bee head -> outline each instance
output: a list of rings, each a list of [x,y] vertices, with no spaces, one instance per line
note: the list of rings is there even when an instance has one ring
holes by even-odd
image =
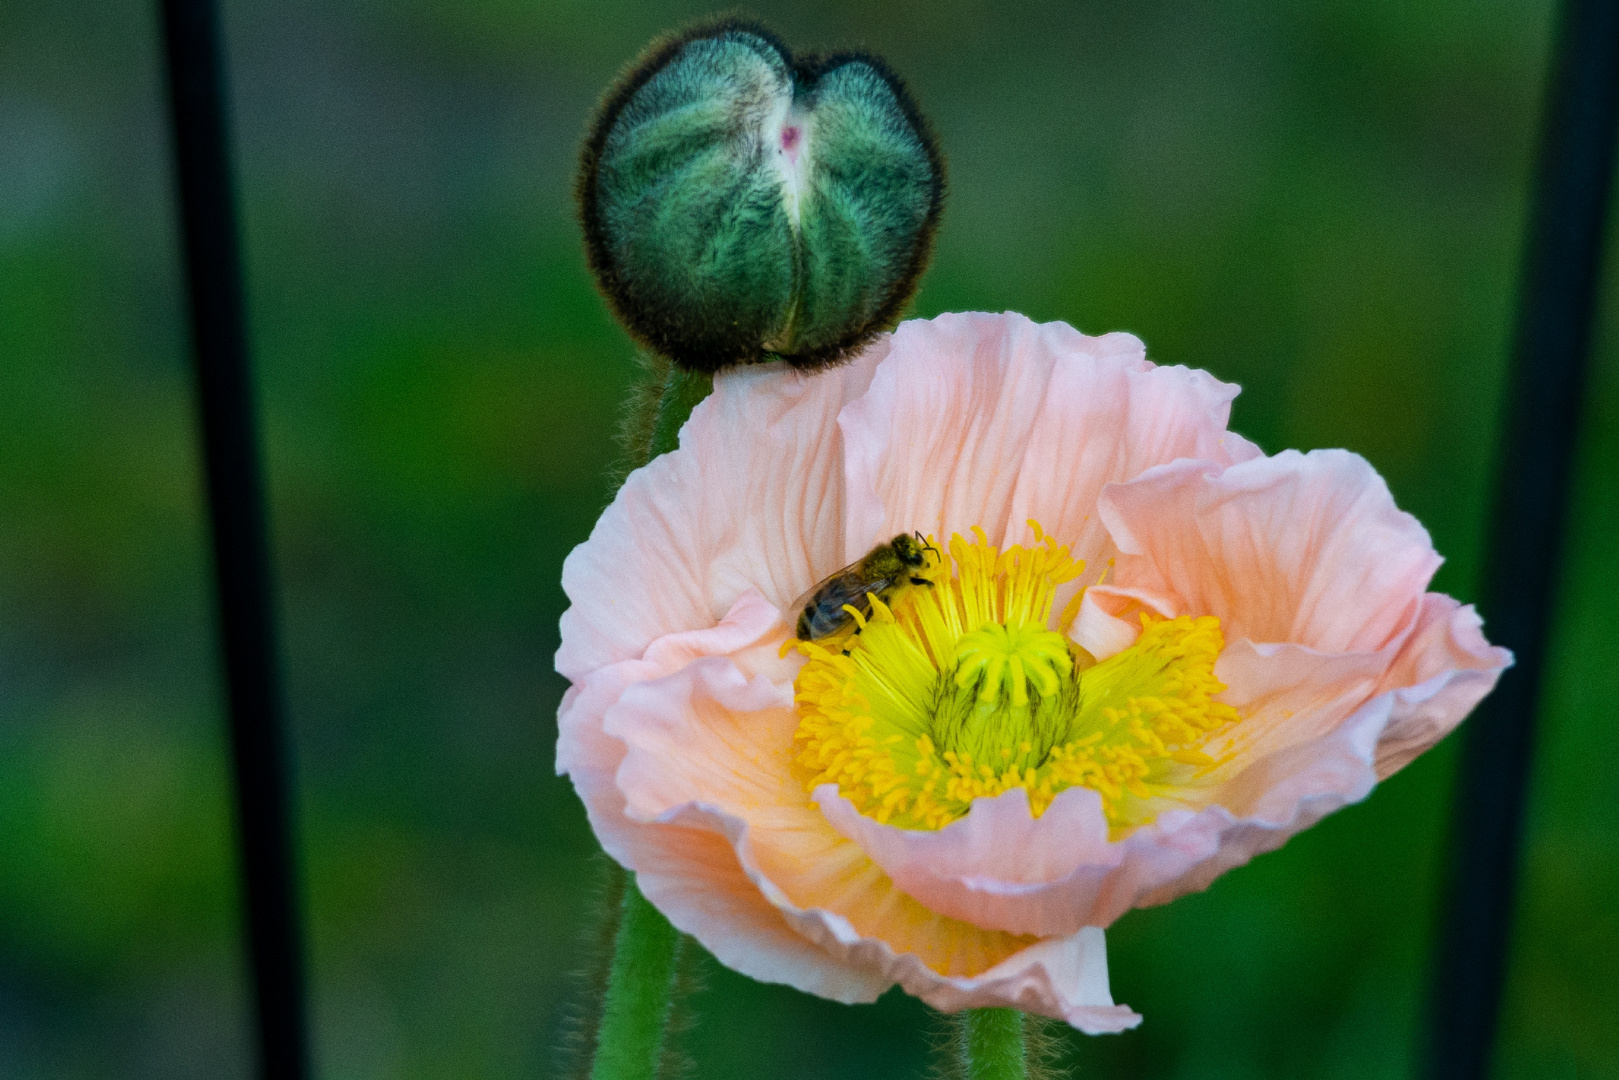
[[[897,536],[890,542],[898,558],[908,567],[925,567],[927,554],[932,548],[918,531],[914,536],[902,534]]]

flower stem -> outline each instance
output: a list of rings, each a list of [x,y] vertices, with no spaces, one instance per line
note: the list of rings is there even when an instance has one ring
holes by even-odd
[[[653,427],[647,461],[677,448],[679,430],[694,409],[712,390],[712,377],[705,373],[693,372],[671,365],[667,372]]]
[[[673,1007],[681,952],[686,941],[644,897],[632,880],[625,885],[618,931],[590,1080],[656,1080],[664,1053],[664,1037]]]
[[[955,1018],[957,1026],[956,1044],[962,1073],[966,1080],[1028,1080],[1029,1074],[1024,1015],[1021,1011],[1009,1008],[983,1008],[964,1011]]]
[[[597,898],[598,903],[589,964],[581,974],[581,981],[589,980],[582,988],[581,999],[569,1014],[565,1041],[561,1049],[559,1068],[553,1071],[559,1080],[588,1080],[605,1006],[606,991],[610,975],[610,964],[619,929],[623,897],[629,874],[615,861],[603,854],[596,858],[603,872]]]

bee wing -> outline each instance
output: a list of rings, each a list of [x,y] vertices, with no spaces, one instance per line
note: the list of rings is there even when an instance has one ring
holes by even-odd
[[[794,618],[824,589],[840,578],[853,578],[852,572],[859,563],[851,563],[815,583],[808,589],[795,599],[788,609],[784,613]]]
[[[794,621],[812,605],[816,609],[811,614],[812,622],[825,625],[825,632],[831,632],[839,624],[848,622],[849,616],[841,610],[846,604],[868,615],[872,607],[866,597],[867,592],[883,592],[894,583],[887,577],[864,580],[853,571],[856,564],[852,564],[818,583],[797,600],[788,614]]]
[[[880,594],[893,584],[892,579],[884,577],[863,581],[853,574],[829,579],[805,596],[803,603],[798,606],[799,611],[813,600],[824,609],[839,610],[845,604],[855,607],[864,614],[870,611],[870,605],[866,598],[867,592],[876,592]]]

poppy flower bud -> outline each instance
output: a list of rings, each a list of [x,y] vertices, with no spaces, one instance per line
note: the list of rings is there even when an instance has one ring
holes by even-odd
[[[735,364],[779,357],[800,368],[816,368],[838,360],[898,318],[929,258],[944,189],[943,163],[932,135],[899,78],[878,58],[857,52],[795,59],[779,39],[755,23],[728,19],[658,42],[609,92],[585,141],[577,187],[590,265],[617,315],[641,342],[687,369],[710,372]]]

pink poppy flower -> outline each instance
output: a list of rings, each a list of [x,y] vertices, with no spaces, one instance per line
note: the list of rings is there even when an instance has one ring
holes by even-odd
[[[775,365],[723,373],[681,433],[679,448],[634,473],[563,570],[569,600],[556,667],[572,683],[559,713],[558,769],[572,778],[606,851],[634,872],[647,898],[729,967],[843,1002],[869,1001],[895,983],[944,1011],[1003,1004],[1062,1019],[1090,1033],[1128,1029],[1141,1018],[1110,998],[1102,929],[1127,910],[1189,893],[1370,790],[1452,729],[1490,688],[1511,657],[1486,643],[1474,610],[1425,589],[1440,561],[1420,523],[1396,509],[1383,481],[1362,458],[1340,450],[1268,457],[1225,427],[1236,388],[1193,369],[1154,366],[1131,335],[1090,336],[1016,315],[961,314],[904,324],[843,367],[807,379]],[[857,633],[797,643],[795,602],[813,585],[896,535],[919,533],[930,543],[919,578],[872,600]]]

